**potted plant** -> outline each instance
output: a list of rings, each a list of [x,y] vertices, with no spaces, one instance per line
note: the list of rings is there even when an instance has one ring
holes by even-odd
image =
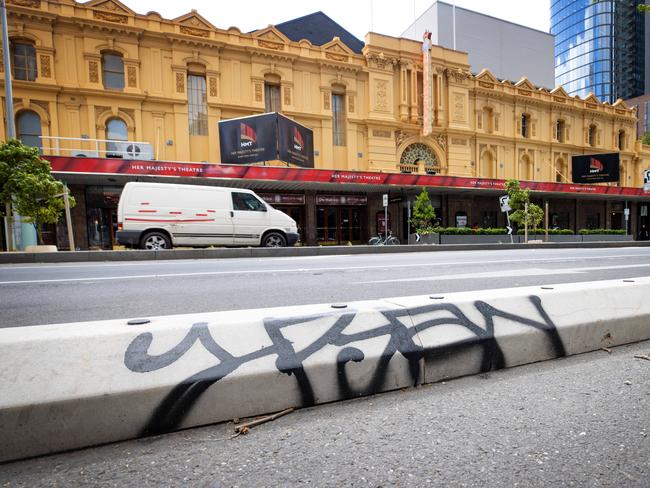
[[[413,235],[409,238],[410,243],[425,244],[438,244],[438,235],[434,226],[434,221],[436,217],[435,210],[432,205],[426,188],[425,187],[416,198],[412,212],[410,223],[415,231],[415,235]]]

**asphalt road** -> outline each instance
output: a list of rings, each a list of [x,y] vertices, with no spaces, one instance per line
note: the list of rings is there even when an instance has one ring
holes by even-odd
[[[189,260],[128,262],[7,265],[0,266],[0,327],[5,327],[230,310],[317,303],[327,303],[459,291],[639,277],[650,275],[650,248],[612,248],[608,249],[538,249],[354,255],[309,257]]]
[[[233,425],[224,424],[188,430],[173,434],[0,465],[0,487],[197,487],[201,488],[252,487],[429,487],[586,487],[647,488],[650,477],[650,362],[633,356],[650,354],[649,342],[581,355],[366,398],[300,410],[252,429],[248,435],[232,439]]]

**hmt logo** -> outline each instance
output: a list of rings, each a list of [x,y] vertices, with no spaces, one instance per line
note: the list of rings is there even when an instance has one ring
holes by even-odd
[[[294,149],[298,151],[302,151],[304,146],[304,144],[302,136],[298,130],[298,129],[294,127],[294,131],[293,138]]]
[[[604,166],[602,162],[597,159],[592,157],[591,159],[590,157],[590,173],[598,173],[603,171],[604,170]]]
[[[240,148],[248,148],[253,146],[256,142],[256,133],[254,129],[250,126],[244,123],[240,123]]]

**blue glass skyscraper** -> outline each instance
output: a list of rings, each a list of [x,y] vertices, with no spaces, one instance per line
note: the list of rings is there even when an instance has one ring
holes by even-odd
[[[551,32],[555,37],[555,69],[556,85],[561,85],[571,95],[578,95],[584,98],[589,92],[593,92],[600,100],[612,103],[618,98],[628,99],[644,94],[645,72],[645,14],[637,10],[638,0],[551,0]]]

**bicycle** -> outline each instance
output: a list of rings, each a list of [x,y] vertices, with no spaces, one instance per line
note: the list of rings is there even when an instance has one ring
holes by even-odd
[[[369,245],[400,245],[400,240],[396,237],[392,236],[392,233],[389,229],[387,236],[383,236],[381,232],[376,236],[371,238],[368,242]]]

